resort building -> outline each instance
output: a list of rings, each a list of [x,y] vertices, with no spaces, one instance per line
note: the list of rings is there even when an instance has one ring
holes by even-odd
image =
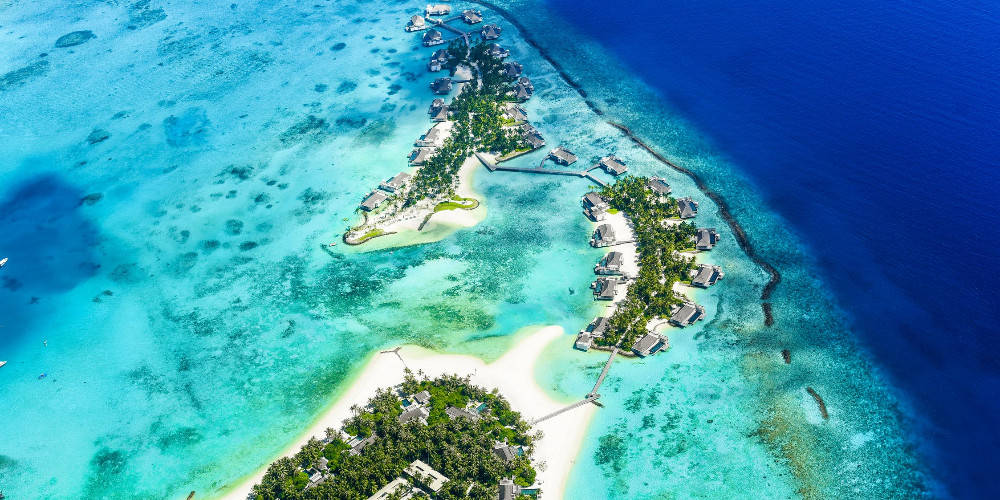
[[[478,11],[469,9],[462,12],[461,16],[463,21],[468,24],[476,24],[482,21],[482,16],[481,11]]]
[[[574,348],[584,351],[588,351],[594,340],[603,336],[608,326],[608,321],[606,317],[596,317],[585,329],[580,331],[574,346]]]
[[[433,154],[434,150],[430,148],[417,148],[412,151],[408,158],[411,164],[416,166],[423,165]]]
[[[415,145],[422,147],[440,147],[443,143],[447,135],[445,130],[442,125],[438,124],[429,129],[421,138],[416,141]]]
[[[445,49],[439,49],[433,53],[428,65],[428,70],[431,72],[438,72],[445,68],[449,60],[448,54]]]
[[[641,357],[645,357],[667,346],[667,340],[661,336],[648,331],[644,336],[635,342],[632,349],[635,354]]]
[[[354,437],[346,443],[351,447],[349,453],[356,456],[361,454],[366,447],[373,443],[376,439],[375,433],[365,438],[360,438],[360,436]]]
[[[613,227],[608,224],[601,224],[595,231],[590,243],[593,247],[597,248],[609,246],[615,244],[615,235]]]
[[[669,184],[663,179],[658,177],[652,177],[648,183],[648,187],[657,195],[662,199],[668,196],[671,192],[671,188]]]
[[[506,118],[511,120],[515,122],[523,122],[527,120],[527,116],[526,112],[522,107],[515,103],[506,103],[503,109],[503,113]]]
[[[441,16],[450,14],[451,10],[451,6],[446,4],[428,4],[425,9],[425,14],[428,16]]]
[[[444,98],[435,98],[432,102],[427,114],[433,115],[437,114],[441,108],[446,106]]]
[[[715,228],[698,228],[695,237],[695,245],[697,250],[711,250],[716,244],[719,238],[719,236]]]
[[[423,30],[427,28],[424,17],[417,15],[413,15],[405,28],[406,31],[411,32]]]
[[[494,24],[488,24],[483,26],[480,32],[482,39],[488,41],[495,40],[499,38],[501,34],[501,29],[498,25]]]
[[[452,90],[452,82],[451,78],[446,77],[435,79],[430,85],[431,90],[436,94],[446,94]]]
[[[584,208],[597,208],[601,210],[607,210],[609,206],[605,200],[597,192],[592,191],[585,194],[581,202]]]
[[[424,46],[429,47],[439,45],[445,43],[442,35],[439,31],[435,29],[431,29],[424,34],[422,38],[422,42]]]
[[[437,471],[421,460],[415,460],[405,469],[405,473],[428,488],[435,493],[441,489],[448,480],[448,478]]]
[[[688,326],[703,318],[705,314],[705,307],[689,302],[674,307],[669,322],[675,326],[682,327]]]
[[[522,101],[529,99],[532,95],[534,90],[533,85],[527,77],[522,76],[518,78],[518,82],[515,87],[514,92],[514,97],[519,100]]]
[[[426,497],[426,492],[412,486],[409,482],[402,478],[397,478],[379,490],[373,495],[366,500],[388,500],[392,499],[405,500],[409,500],[417,497],[422,498]]]
[[[424,390],[413,395],[413,399],[419,404],[424,405],[428,404],[431,398],[429,391]]]
[[[515,448],[505,443],[497,442],[493,449],[493,453],[499,457],[502,461],[508,462],[515,459],[517,455]]]
[[[558,147],[550,151],[548,158],[551,159],[556,163],[562,165],[569,165],[577,161],[577,156],[565,148]]]
[[[529,146],[534,150],[545,146],[545,141],[538,130],[526,123],[521,128],[522,136]]]
[[[616,289],[619,282],[617,278],[611,277],[601,277],[592,283],[591,287],[594,289],[595,300],[614,300],[616,293]]]
[[[381,191],[375,190],[368,195],[361,204],[360,207],[363,210],[367,211],[371,211],[375,209],[383,203],[387,199],[387,195]]]
[[[609,174],[617,176],[627,171],[627,165],[614,155],[610,155],[600,159],[598,165]]]
[[[515,500],[521,493],[521,487],[515,483],[511,478],[500,479],[499,485],[498,500]]]
[[[613,251],[607,254],[595,267],[594,272],[599,275],[621,275],[622,273],[621,268],[623,263],[624,257],[621,252]]]
[[[681,219],[693,218],[697,215],[698,207],[698,203],[694,201],[689,197],[677,199],[677,201]]]
[[[445,413],[453,420],[459,418],[465,418],[469,419],[473,421],[477,421],[481,418],[479,414],[465,409],[461,409],[454,407],[450,406],[446,408]]]
[[[514,80],[518,79],[521,75],[523,71],[523,67],[520,63],[514,62],[504,62],[504,73],[509,80]]]
[[[691,284],[698,287],[707,288],[715,284],[718,280],[723,278],[724,274],[719,266],[700,264],[697,270],[692,271],[693,278]]]
[[[395,176],[379,185],[379,188],[390,193],[395,193],[403,188],[409,181],[412,177],[410,174],[401,172]]]
[[[496,58],[502,59],[507,57],[510,55],[510,51],[502,48],[499,44],[493,42],[488,48],[488,54]]]
[[[406,409],[397,419],[400,424],[406,424],[413,421],[419,422],[423,425],[428,425],[426,420],[429,416],[429,411],[423,405]]]

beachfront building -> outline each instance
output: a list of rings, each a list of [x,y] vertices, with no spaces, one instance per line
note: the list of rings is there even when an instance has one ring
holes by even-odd
[[[376,439],[375,433],[365,438],[358,436],[353,437],[346,443],[350,448],[349,453],[355,456],[360,455],[366,447],[373,443]]]
[[[445,411],[449,418],[453,420],[459,418],[465,418],[469,419],[473,421],[477,421],[481,418],[479,414],[466,409],[462,409],[451,406],[448,406]]]
[[[627,166],[623,161],[613,155],[609,155],[600,159],[598,165],[609,174],[617,176],[627,171]]]
[[[400,424],[407,424],[411,422],[418,422],[423,425],[427,425],[427,419],[429,416],[429,412],[427,408],[423,406],[415,406],[404,411],[397,419]]]
[[[522,76],[518,78],[517,83],[513,92],[516,99],[522,101],[529,99],[533,94],[534,87],[529,78]]]
[[[719,238],[719,236],[715,228],[698,228],[695,237],[695,246],[697,250],[711,250],[716,244]]]
[[[424,405],[428,404],[431,398],[430,393],[426,390],[417,393],[413,395],[414,401],[419,404]]]
[[[597,193],[592,191],[585,194],[580,202],[584,208],[594,208],[602,210],[607,210],[609,206],[606,200]]]
[[[680,216],[683,219],[693,218],[697,215],[698,207],[698,203],[694,201],[689,197],[677,199]]]
[[[435,79],[430,85],[431,90],[436,94],[445,94],[449,93],[452,89],[453,84],[451,78],[445,77]]]
[[[616,244],[614,228],[608,224],[601,224],[595,231],[590,242],[591,246],[597,248],[610,246]]]
[[[518,485],[510,478],[503,478],[499,482],[498,500],[515,500],[521,493],[522,488]]]
[[[501,59],[508,57],[510,55],[510,51],[502,48],[499,44],[495,43],[489,45],[488,50],[489,55],[496,58]]]
[[[425,9],[425,14],[428,16],[441,16],[450,14],[451,10],[451,6],[446,4],[428,4]]]
[[[409,173],[402,172],[384,182],[379,185],[379,188],[390,193],[395,193],[402,189],[409,182],[412,177]]]
[[[527,120],[527,116],[526,112],[522,107],[515,103],[506,103],[503,108],[503,113],[506,118],[515,122],[523,122]]]
[[[682,327],[688,326],[703,318],[705,314],[704,307],[691,302],[687,302],[682,305],[678,305],[674,306],[669,322],[675,326]]]
[[[512,62],[505,62],[503,66],[504,70],[504,75],[510,80],[514,80],[518,79],[521,75],[523,71],[523,66],[519,63],[511,61]]]
[[[577,161],[577,156],[568,150],[562,147],[558,147],[550,151],[548,158],[558,164],[567,166]]]
[[[595,339],[603,337],[607,329],[609,323],[606,317],[597,317],[583,330],[579,332],[574,348],[584,351],[588,351]]]
[[[650,355],[667,346],[667,339],[661,336],[651,332],[647,332],[643,337],[637,340],[633,346],[632,351],[637,355],[641,357],[645,357]]]
[[[476,24],[482,21],[482,15],[481,11],[469,9],[462,12],[461,16],[463,21],[468,24]]]
[[[720,266],[716,266],[705,264],[700,264],[697,269],[691,272],[693,277],[691,284],[698,287],[707,288],[715,284],[718,280],[723,278],[724,276]]]
[[[501,29],[498,25],[494,24],[486,24],[481,28],[480,34],[483,40],[490,41],[495,40],[499,38],[501,34]]]
[[[411,32],[423,30],[427,28],[427,25],[423,16],[417,15],[413,15],[405,28],[406,32]]]
[[[422,42],[424,46],[429,47],[439,45],[445,43],[441,32],[435,29],[431,29],[424,34],[422,38]]]
[[[433,492],[438,492],[448,480],[448,478],[421,460],[415,460],[403,471],[416,481],[422,484],[428,488]]]
[[[427,494],[423,490],[414,487],[406,480],[402,478],[397,478],[379,490],[366,500],[410,500],[416,498],[426,498]]]
[[[613,300],[616,295],[616,289],[619,282],[617,278],[613,277],[600,277],[590,285],[594,290],[595,300]]]
[[[594,273],[600,275],[621,275],[624,258],[623,254],[621,252],[614,251],[610,252],[595,265]]]
[[[515,459],[517,456],[516,447],[511,446],[504,442],[496,442],[493,448],[493,453],[499,458],[505,462],[509,462]]]
[[[529,124],[525,123],[520,129],[523,138],[533,150],[538,149],[545,146],[545,141],[540,132]]]
[[[665,180],[659,177],[652,177],[647,184],[650,190],[659,197],[661,201],[668,197],[671,192],[671,187]]]
[[[432,148],[417,148],[412,150],[408,158],[411,164],[416,166],[423,165],[432,155],[434,151]]]
[[[450,57],[446,49],[437,49],[432,55],[428,65],[428,70],[431,72],[436,72],[440,71],[446,67],[450,59]]]
[[[440,147],[443,143],[447,135],[443,125],[437,124],[432,127],[416,141],[415,145],[422,147]]]
[[[375,190],[368,195],[363,201],[360,206],[361,209],[367,211],[371,211],[375,209],[379,206],[388,198],[386,194],[380,191]]]
[[[446,106],[445,100],[442,98],[434,98],[428,110],[428,114],[433,115],[437,114],[441,108]]]

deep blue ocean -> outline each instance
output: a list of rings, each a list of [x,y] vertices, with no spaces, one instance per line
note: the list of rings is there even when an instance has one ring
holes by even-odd
[[[1000,197],[1000,23],[995,4],[962,1],[902,2],[762,2],[733,1],[669,2],[637,0],[620,10],[594,0],[548,0],[553,8],[625,61],[737,165],[811,249],[823,276],[832,286],[861,343],[910,400],[933,447],[924,452],[953,495],[969,499],[1000,488],[993,479],[1000,447],[1000,401],[1000,366],[996,333],[1000,315],[994,280],[1000,269],[1000,216],[995,204]]]

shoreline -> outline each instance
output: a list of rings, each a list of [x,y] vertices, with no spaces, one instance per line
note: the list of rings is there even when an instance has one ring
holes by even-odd
[[[350,380],[350,385],[285,449],[251,474],[233,482],[233,486],[205,496],[222,500],[247,500],[253,486],[261,480],[270,464],[279,458],[294,454],[312,437],[322,438],[327,427],[339,428],[343,421],[351,415],[351,405],[364,405],[377,389],[390,387],[402,381],[405,367],[415,372],[422,371],[431,377],[448,373],[471,377],[472,382],[489,390],[497,389],[528,422],[567,405],[556,399],[537,383],[534,375],[537,363],[548,346],[567,337],[560,326],[546,326],[538,328],[526,328],[516,334],[517,340],[501,357],[489,364],[472,355],[442,354],[413,345],[403,345],[397,349],[372,353],[363,367]],[[534,425],[532,429],[542,431],[544,437],[537,442],[534,462],[538,471],[537,482],[547,497],[563,498],[570,471],[582,446],[583,440],[596,409],[593,405],[587,405]]]

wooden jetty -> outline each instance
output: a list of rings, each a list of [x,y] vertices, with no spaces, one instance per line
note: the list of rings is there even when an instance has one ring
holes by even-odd
[[[576,408],[592,402],[596,402],[600,395],[596,394],[591,394],[582,400],[552,412],[536,419],[531,422],[531,426],[537,424],[545,420],[549,419]]]
[[[588,397],[593,396],[598,396],[597,392],[602,384],[619,349],[617,345],[612,349],[610,356],[608,360],[605,364],[601,373],[595,385],[592,390],[588,395]]]
[[[537,167],[511,167],[496,165],[477,152],[475,155],[486,168],[492,172],[499,171],[505,171],[527,173],[556,175],[571,176],[589,179],[602,187],[608,184],[589,173],[590,169],[582,171],[576,171],[553,169],[543,167],[545,160]]]

